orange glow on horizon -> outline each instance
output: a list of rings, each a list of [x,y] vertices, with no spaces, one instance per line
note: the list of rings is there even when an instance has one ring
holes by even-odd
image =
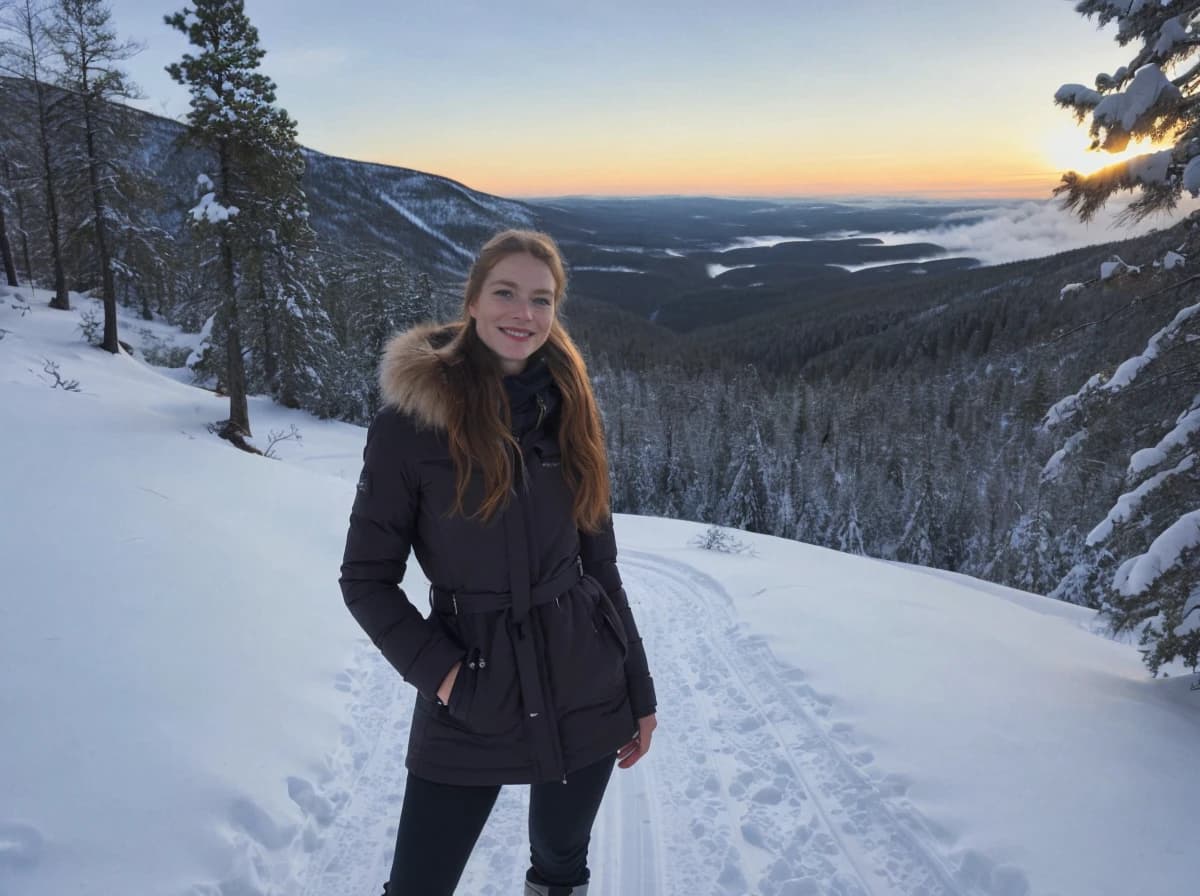
[[[1031,158],[1021,165],[955,163],[915,166],[910,162],[876,167],[871,176],[862,176],[861,166],[829,167],[822,170],[814,165],[798,166],[796,171],[776,168],[756,171],[749,165],[725,167],[724,171],[701,163],[689,165],[681,160],[667,170],[655,170],[656,166],[579,165],[575,170],[529,171],[522,166],[472,165],[465,159],[456,164],[411,159],[381,158],[372,161],[422,170],[458,181],[471,189],[504,197],[525,198],[577,195],[616,196],[687,195],[756,197],[923,196],[934,198],[1048,198],[1065,168],[1052,167]]]
[[[1006,144],[982,141],[921,145],[919,134],[894,132],[889,146],[848,149],[815,145],[782,149],[764,145],[740,147],[711,143],[657,148],[644,144],[627,154],[607,155],[585,142],[576,145],[567,139],[534,156],[516,147],[509,151],[474,152],[466,143],[445,143],[435,148],[414,146],[401,158],[393,146],[359,153],[357,157],[449,177],[474,190],[515,199],[575,195],[620,196],[687,195],[758,197],[828,197],[879,196],[940,198],[1049,199],[1062,174],[1071,169],[1084,174],[1159,147],[1138,144],[1121,154],[1085,151],[1089,140],[1084,129],[1069,122],[1058,122],[1040,140],[1015,138]]]

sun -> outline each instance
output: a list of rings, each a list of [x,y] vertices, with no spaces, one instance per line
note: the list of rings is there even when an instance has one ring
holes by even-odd
[[[1150,142],[1131,142],[1123,152],[1088,151],[1091,139],[1085,128],[1067,122],[1053,129],[1042,141],[1042,153],[1049,166],[1061,173],[1072,171],[1087,175],[1113,164],[1150,152],[1157,151],[1168,147]]]

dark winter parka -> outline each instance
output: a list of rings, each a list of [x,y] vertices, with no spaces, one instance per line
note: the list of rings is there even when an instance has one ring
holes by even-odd
[[[348,609],[393,666],[417,691],[406,765],[417,776],[447,784],[494,784],[558,780],[616,750],[637,732],[636,719],[655,712],[655,695],[643,647],[616,566],[616,549],[611,523],[596,535],[580,532],[573,523],[572,496],[562,474],[557,433],[559,393],[545,364],[534,358],[520,377],[504,379],[522,456],[507,507],[486,524],[469,517],[482,496],[482,478],[477,472],[465,496],[467,514],[451,514],[457,475],[448,449],[444,410],[448,405],[443,353],[453,331],[424,326],[395,337],[386,349],[379,379],[385,404],[370,426],[339,580]],[[431,585],[429,617],[422,615],[399,586],[411,548]],[[455,663],[463,662],[446,706],[437,702],[437,690]]]

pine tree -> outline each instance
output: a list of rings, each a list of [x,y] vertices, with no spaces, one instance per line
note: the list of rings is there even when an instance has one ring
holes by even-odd
[[[243,331],[251,322],[258,303],[275,299],[292,317],[312,297],[299,288],[306,275],[302,269],[310,257],[306,242],[310,236],[306,201],[300,187],[305,162],[296,138],[296,125],[284,110],[275,107],[275,84],[258,69],[265,52],[240,0],[198,0],[195,5],[165,18],[167,24],[185,34],[199,52],[167,67],[170,76],[190,90],[189,128],[191,140],[213,151],[215,171],[198,176],[199,201],[190,213],[201,235],[213,241],[219,260],[221,300],[214,321],[215,337],[221,341],[225,367],[224,385],[230,396],[230,414],[221,434],[237,442],[250,435],[244,346],[249,344]],[[281,391],[293,400],[309,388],[301,380],[309,373],[299,365],[289,365],[289,373],[298,376]],[[316,314],[303,319],[308,323],[321,324]],[[270,330],[267,339],[278,338]]]
[[[1083,455],[1114,461],[1124,468],[1122,491],[1104,519],[1089,532],[1080,559],[1055,592],[1102,606],[1116,630],[1137,632],[1148,665],[1154,673],[1176,658],[1195,668],[1200,660],[1200,411],[1200,304],[1175,264],[1163,261],[1137,303],[1156,299],[1170,309],[1164,324],[1140,352],[1109,371],[1102,371],[1050,409],[1043,425],[1067,436],[1046,466],[1042,478],[1054,481]],[[1056,93],[1056,102],[1074,109],[1081,120],[1090,114],[1095,148],[1122,150],[1131,136],[1168,140],[1170,147],[1108,168],[1087,178],[1068,172],[1060,189],[1066,205],[1087,220],[1118,190],[1141,191],[1130,212],[1137,217],[1174,205],[1183,191],[1200,195],[1200,32],[1196,24],[1200,2],[1112,4],[1103,0],[1083,0],[1076,10],[1117,26],[1117,42],[1136,47],[1131,61],[1115,73],[1096,77],[1097,90],[1067,84]],[[1188,259],[1200,252],[1195,222],[1179,254]],[[1139,450],[1119,458],[1131,443]]]
[[[101,0],[58,0],[50,33],[52,43],[63,62],[57,82],[66,94],[65,125],[57,136],[64,149],[64,190],[69,193],[73,187],[87,197],[83,202],[90,210],[104,309],[104,327],[101,347],[115,354],[119,349],[117,326],[114,269],[113,231],[130,229],[130,217],[119,209],[117,197],[127,192],[120,188],[134,179],[126,160],[136,138],[132,125],[133,118],[119,102],[138,97],[138,91],[118,64],[132,57],[140,49],[133,43],[120,41],[110,25],[111,12]],[[71,174],[76,172],[78,183],[73,184]]]
[[[402,259],[377,251],[342,250],[320,254],[318,267],[325,272],[324,298],[333,333],[335,354],[330,390],[332,403],[328,412],[344,419],[362,423],[368,423],[380,406],[377,379],[377,366],[385,344],[392,335],[420,321],[435,318],[432,280],[424,273],[414,277],[409,267]]]
[[[6,225],[10,225],[17,238],[20,251],[19,256],[27,279],[33,281],[33,262],[28,230],[27,204],[25,183],[28,179],[21,176],[24,164],[21,131],[16,115],[0,116],[0,191],[7,206]],[[0,105],[7,109],[16,109],[16,104],[20,101],[17,95],[23,84],[8,77],[0,77]],[[9,281],[16,279],[16,258]],[[8,215],[8,211],[15,213],[14,218]]]
[[[1140,194],[1128,211],[1136,218],[1175,207],[1183,191],[1200,196],[1200,65],[1196,65],[1200,42],[1195,22],[1200,10],[1200,2],[1151,2],[1144,0],[1117,3],[1110,0],[1081,0],[1074,8],[1086,17],[1094,17],[1101,26],[1116,23],[1118,44],[1136,48],[1131,59],[1113,73],[1096,75],[1095,89],[1079,84],[1063,84],[1055,94],[1056,104],[1072,110],[1080,123],[1090,117],[1091,148],[1120,153],[1131,140],[1147,139],[1170,144],[1169,148],[1137,156],[1087,176],[1067,171],[1056,191],[1064,196],[1066,205],[1088,221],[1117,191],[1135,191]]]
[[[49,9],[30,0],[18,0],[6,8],[0,5],[0,30],[8,35],[0,43],[0,72],[18,79],[18,83],[7,87],[8,113],[16,119],[19,131],[17,142],[26,157],[36,161],[37,176],[43,203],[48,244],[50,250],[54,295],[49,306],[63,311],[70,308],[63,254],[63,225],[60,212],[60,190],[61,168],[52,135],[56,133],[63,97],[52,90],[53,75],[49,68],[53,54],[48,27]]]

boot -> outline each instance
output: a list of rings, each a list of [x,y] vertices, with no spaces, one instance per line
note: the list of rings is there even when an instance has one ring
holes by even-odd
[[[526,880],[524,896],[587,896],[588,884],[579,885],[572,887],[567,887],[537,884]]]

